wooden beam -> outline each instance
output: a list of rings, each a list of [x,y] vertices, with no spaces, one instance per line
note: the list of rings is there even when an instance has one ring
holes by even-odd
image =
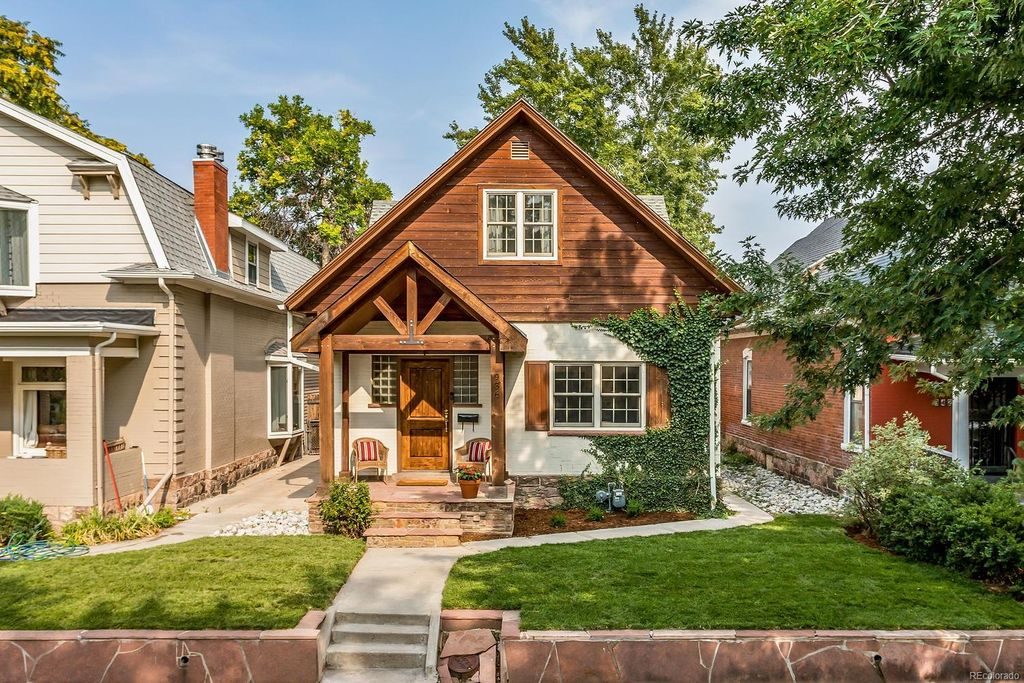
[[[373,301],[374,305],[378,308],[385,317],[400,335],[408,335],[408,329],[406,325],[385,299],[378,295]]]
[[[342,478],[348,479],[350,474],[350,460],[349,456],[350,440],[350,424],[349,409],[350,391],[349,387],[350,357],[349,352],[341,352],[341,361],[342,386],[341,393],[341,417],[342,423],[341,428],[341,472]]]
[[[320,413],[320,474],[321,482],[325,484],[330,483],[334,478],[335,469],[334,464],[334,426],[333,422],[334,410],[334,351],[332,341],[332,336],[321,337],[320,344],[319,371]]]
[[[491,425],[491,435],[492,453],[491,457],[492,485],[503,486],[507,477],[506,462],[505,386],[504,377],[504,353],[500,351],[498,341],[492,338],[490,343]]]
[[[413,338],[414,343],[410,343],[407,337],[387,335],[334,335],[332,344],[336,350],[355,351],[404,352],[414,353],[432,351],[471,351],[486,352],[490,348],[488,338],[477,335],[446,335],[418,336]]]
[[[443,293],[439,299],[430,309],[421,322],[417,331],[420,334],[426,334],[431,324],[438,318],[452,298],[449,294]]]
[[[417,329],[418,311],[418,290],[417,275],[415,267],[410,264],[406,269],[405,279],[406,283],[406,325],[416,333],[421,334],[423,333]]]

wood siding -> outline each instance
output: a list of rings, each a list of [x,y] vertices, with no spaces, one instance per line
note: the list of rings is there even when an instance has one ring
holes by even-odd
[[[40,262],[40,282],[107,282],[99,273],[134,264],[152,262],[152,258],[130,201],[122,188],[120,199],[114,199],[106,179],[94,178],[90,181],[91,199],[84,199],[78,182],[67,168],[68,162],[88,156],[58,140],[0,114],[0,184],[34,199],[39,202]]]
[[[408,240],[413,242],[506,319],[517,321],[587,321],[610,313],[625,314],[645,305],[663,307],[673,301],[673,291],[677,289],[691,302],[713,286],[689,261],[605,191],[567,155],[526,124],[516,123],[504,131],[407,217],[378,237],[372,246],[337,276],[315,305],[318,314]],[[484,189],[552,189],[558,191],[558,260],[554,262],[532,261],[483,261],[482,256],[482,194]],[[529,140],[531,152],[530,160],[510,160],[510,138]]]

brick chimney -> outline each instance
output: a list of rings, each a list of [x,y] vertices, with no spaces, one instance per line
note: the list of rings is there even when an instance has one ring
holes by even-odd
[[[194,180],[194,208],[195,214],[208,246],[215,266],[219,271],[230,272],[230,242],[228,224],[228,205],[227,170],[223,163],[223,153],[212,144],[197,144],[197,158],[193,160]]]

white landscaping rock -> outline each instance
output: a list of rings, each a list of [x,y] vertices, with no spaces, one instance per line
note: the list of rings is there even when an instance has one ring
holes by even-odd
[[[303,511],[265,511],[243,519],[238,523],[228,525],[213,534],[213,536],[258,536],[309,535],[308,514]]]
[[[772,514],[825,514],[836,515],[844,512],[846,505],[845,499],[826,494],[812,487],[792,481],[756,465],[740,468],[732,468],[723,464],[720,468],[720,475],[723,486],[758,507]]]

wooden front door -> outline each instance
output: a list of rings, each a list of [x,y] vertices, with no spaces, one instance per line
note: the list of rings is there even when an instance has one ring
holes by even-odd
[[[447,470],[449,466],[449,435],[448,424],[451,380],[450,361],[446,359],[401,360],[399,408],[400,464],[401,470]]]

